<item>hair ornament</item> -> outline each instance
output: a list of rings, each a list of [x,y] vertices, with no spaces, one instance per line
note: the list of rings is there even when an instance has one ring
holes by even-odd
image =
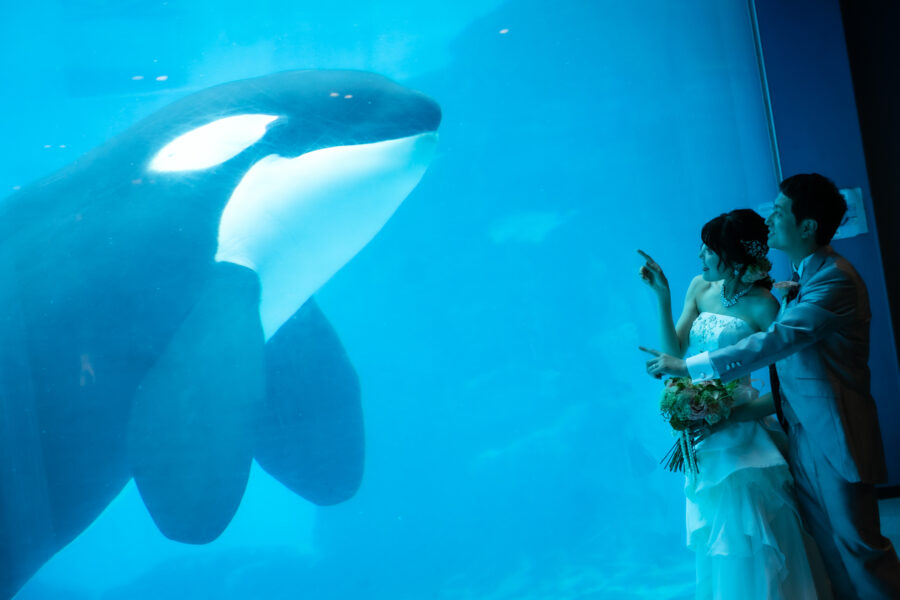
[[[756,240],[749,241],[741,240],[741,243],[748,254],[748,255],[757,260],[765,258],[768,252],[768,246],[760,241]]]

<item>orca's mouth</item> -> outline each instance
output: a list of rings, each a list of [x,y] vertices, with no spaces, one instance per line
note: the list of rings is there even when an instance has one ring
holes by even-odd
[[[345,124],[333,123],[312,123],[302,119],[282,117],[268,124],[264,138],[258,140],[255,150],[257,157],[272,153],[288,159],[297,158],[302,155],[334,147],[342,147],[357,146],[390,142],[426,134],[435,134],[438,128],[433,119],[420,118],[401,123],[393,121],[382,123],[349,123]]]

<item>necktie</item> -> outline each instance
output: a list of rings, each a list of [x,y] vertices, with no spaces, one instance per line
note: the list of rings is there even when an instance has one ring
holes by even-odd
[[[775,408],[778,421],[784,431],[788,432],[789,427],[783,412],[783,403],[780,391],[780,384],[775,366],[774,364],[769,366],[770,381]],[[788,303],[795,299],[799,292],[800,287],[799,282],[800,277],[798,272],[794,270],[790,282],[784,282],[783,287],[788,288],[787,294],[785,299]]]
[[[793,271],[791,282],[795,285],[792,285],[788,292],[787,297],[787,301],[790,302],[795,299],[799,292],[800,285],[799,281],[801,277],[797,271]]]
[[[769,366],[770,381],[775,408],[778,421],[784,431],[787,433],[789,428],[783,410],[782,400],[780,392],[780,384],[775,366],[774,364]]]

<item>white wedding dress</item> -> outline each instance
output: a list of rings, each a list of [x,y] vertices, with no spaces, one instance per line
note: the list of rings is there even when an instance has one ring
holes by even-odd
[[[687,501],[687,544],[696,554],[698,599],[735,600],[802,600],[829,597],[828,589],[813,542],[804,532],[796,508],[792,478],[784,456],[774,441],[782,433],[771,431],[760,421],[731,422],[697,445],[697,461],[699,472],[694,480],[687,479],[685,490]],[[748,323],[735,317],[702,311],[693,324],[690,333],[690,355],[730,345],[755,332]],[[736,406],[747,402],[759,395],[746,378],[741,384],[736,395]]]

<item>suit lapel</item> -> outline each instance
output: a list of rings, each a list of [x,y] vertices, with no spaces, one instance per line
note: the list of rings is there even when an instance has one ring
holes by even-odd
[[[831,246],[825,246],[816,251],[808,260],[804,266],[802,275],[799,280],[799,287],[796,292],[786,290],[780,303],[781,307],[775,320],[779,320],[787,307],[792,305],[798,301],[800,293],[804,284],[808,281],[820,270],[824,267],[828,259],[834,252]]]
[[[790,298],[786,304],[788,306],[797,302],[803,290],[804,285],[817,273],[824,267],[829,258],[834,252],[830,246],[825,246],[816,251],[808,260],[804,266],[799,282],[799,286],[796,293],[791,294]]]
[[[816,251],[809,259],[806,265],[805,265],[799,281],[801,289],[825,264],[830,255],[833,253],[831,246],[825,246]]]

